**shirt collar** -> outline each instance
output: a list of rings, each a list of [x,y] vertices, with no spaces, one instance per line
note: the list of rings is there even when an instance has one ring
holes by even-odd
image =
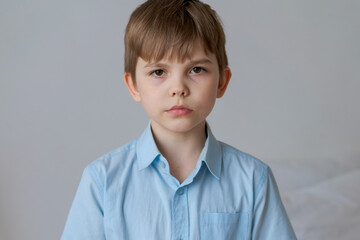
[[[155,141],[153,137],[150,122],[147,127],[138,140],[136,146],[136,150],[138,158],[139,167],[139,171],[149,166],[160,154],[160,153],[156,145]]]
[[[218,141],[214,137],[208,124],[206,122],[207,134],[207,138],[203,149],[201,153],[199,158],[199,162],[204,162],[212,175],[218,179],[220,179],[222,158],[222,154],[221,147]],[[149,166],[160,154],[155,142],[152,132],[150,122],[147,127],[143,133],[138,140],[136,146],[136,150],[138,158],[139,170],[141,170]]]
[[[209,170],[215,178],[220,179],[222,162],[222,154],[221,147],[219,143],[214,136],[208,124],[209,123],[206,123],[207,133],[207,139],[199,160],[205,162]]]

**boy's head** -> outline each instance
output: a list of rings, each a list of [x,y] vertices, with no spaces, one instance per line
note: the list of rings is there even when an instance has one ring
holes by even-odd
[[[147,61],[158,61],[165,58],[175,59],[182,61],[189,57],[195,42],[200,41],[206,53],[212,53],[216,56],[220,74],[228,65],[227,57],[225,49],[225,35],[220,21],[215,11],[208,5],[196,0],[148,0],[137,8],[132,14],[126,29],[125,38],[125,72],[131,74],[133,81],[136,78],[135,73],[137,61],[139,57]]]

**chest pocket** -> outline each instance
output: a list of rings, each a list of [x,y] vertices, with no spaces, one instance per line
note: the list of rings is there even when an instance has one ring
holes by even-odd
[[[212,240],[243,240],[247,239],[249,228],[249,214],[245,212],[223,213],[203,212],[200,217],[201,239]]]

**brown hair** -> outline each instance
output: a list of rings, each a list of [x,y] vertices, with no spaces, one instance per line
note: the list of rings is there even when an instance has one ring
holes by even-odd
[[[147,61],[158,61],[168,56],[171,59],[175,57],[179,60],[182,61],[189,56],[195,41],[199,38],[206,53],[215,53],[218,62],[220,74],[228,65],[227,57],[225,47],[225,36],[220,19],[214,10],[208,5],[198,0],[148,0],[139,6],[131,15],[125,33],[125,72],[130,73],[134,80],[137,60],[140,57]]]

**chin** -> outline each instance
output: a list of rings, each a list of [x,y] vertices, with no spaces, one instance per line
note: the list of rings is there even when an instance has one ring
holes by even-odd
[[[191,122],[186,122],[178,121],[180,122],[175,122],[168,127],[171,128],[172,131],[182,133],[188,132],[196,128],[197,127],[199,127],[204,123],[203,125],[205,126],[205,125],[204,121],[196,122],[197,123]]]

